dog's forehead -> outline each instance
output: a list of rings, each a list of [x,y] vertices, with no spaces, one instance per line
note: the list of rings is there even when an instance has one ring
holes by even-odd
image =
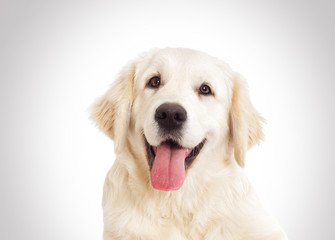
[[[155,75],[160,75],[165,81],[174,79],[183,80],[183,82],[190,81],[197,83],[197,84],[202,81],[214,81],[218,78],[230,78],[230,68],[221,61],[205,53],[189,49],[172,48],[162,49],[142,55],[142,58],[137,67],[136,76],[145,82],[149,78]]]
[[[201,52],[189,49],[164,49],[158,52],[152,56],[151,60],[151,64],[159,68],[163,71],[164,70],[170,71],[177,70],[182,70],[179,72],[192,72],[201,70],[205,70],[207,68],[215,68],[217,63],[217,59],[206,54]]]

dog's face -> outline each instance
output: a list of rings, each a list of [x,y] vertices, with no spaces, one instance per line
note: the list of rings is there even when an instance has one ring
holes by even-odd
[[[218,60],[203,53],[187,49],[164,49],[160,50],[154,50],[144,54],[125,68],[110,90],[94,106],[93,117],[104,131],[115,140],[117,153],[123,151],[127,138],[136,135],[143,139],[137,144],[142,144],[146,152],[146,160],[151,177],[151,183],[154,188],[165,191],[176,190],[182,186],[185,179],[187,170],[192,167],[203,152],[210,156],[215,151],[228,153],[230,148],[234,148],[235,158],[242,167],[244,160],[244,152],[252,145],[258,142],[262,135],[259,122],[261,119],[250,103],[244,82],[225,64]],[[203,156],[202,161],[211,161]]]

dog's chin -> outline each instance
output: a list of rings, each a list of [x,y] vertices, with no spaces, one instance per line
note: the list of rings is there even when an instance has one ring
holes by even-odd
[[[144,135],[144,137],[149,167],[150,167],[151,181],[153,187],[158,190],[167,191],[178,190],[183,184],[186,174],[186,170],[192,166],[192,164],[201,151],[207,139],[202,140],[199,144],[192,148],[184,147],[177,142],[171,139],[167,139],[161,142],[159,145],[155,146],[150,145]]]

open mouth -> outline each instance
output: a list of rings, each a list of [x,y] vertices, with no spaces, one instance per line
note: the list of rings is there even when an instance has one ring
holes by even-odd
[[[184,181],[185,177],[185,172],[192,164],[200,152],[204,145],[206,140],[205,139],[193,148],[186,148],[181,146],[176,142],[172,140],[167,140],[163,142],[157,146],[151,146],[147,141],[145,137],[146,150],[149,164],[151,172],[151,180],[152,186],[156,189],[165,191],[178,190],[182,185]]]

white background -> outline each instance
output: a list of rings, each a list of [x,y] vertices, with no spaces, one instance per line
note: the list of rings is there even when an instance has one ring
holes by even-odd
[[[207,52],[229,63],[233,69],[243,74],[248,80],[253,103],[267,120],[265,127],[265,142],[248,152],[246,170],[266,208],[276,217],[287,233],[289,239],[321,240],[335,239],[334,227],[335,203],[334,151],[335,145],[334,110],[335,42],[334,19],[335,5],[333,1],[261,1],[123,1],[49,1],[1,0],[0,5],[0,82],[0,239],[10,240],[15,239],[53,240],[66,239],[101,239],[102,229],[101,195],[104,178],[114,159],[112,141],[96,129],[89,119],[88,108],[96,97],[104,93],[122,66],[143,51],[153,47],[188,47]]]

